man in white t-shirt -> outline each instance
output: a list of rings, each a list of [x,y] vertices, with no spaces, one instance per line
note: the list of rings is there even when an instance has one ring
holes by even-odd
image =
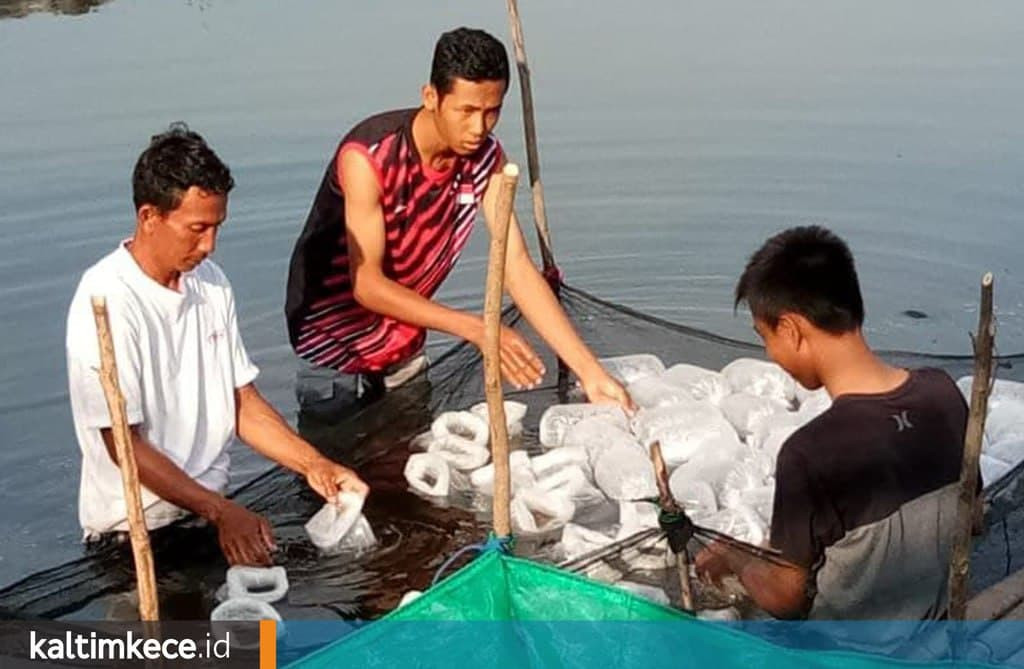
[[[178,124],[154,138],[137,162],[132,179],[137,222],[134,235],[84,273],[69,309],[66,341],[71,405],[82,456],[79,517],[87,539],[127,530],[126,509],[111,431],[111,420],[98,376],[99,354],[91,297],[97,294],[106,298],[120,381],[138,465],[147,525],[152,531],[191,512],[216,526],[223,551],[230,564],[268,564],[275,543],[267,520],[222,496],[230,478],[228,447],[236,435],[256,451],[304,476],[314,490],[328,500],[344,490],[365,494],[368,488],[351,470],[328,459],[298,436],[259,393],[253,383],[258,371],[248,357],[240,335],[232,289],[222,270],[210,260],[219,227],[226,218],[228,194],[234,184],[230,172],[199,135]]]

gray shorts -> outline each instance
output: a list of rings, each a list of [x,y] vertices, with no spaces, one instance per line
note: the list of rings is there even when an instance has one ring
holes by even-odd
[[[360,374],[346,374],[332,368],[322,367],[300,359],[296,379],[296,397],[301,409],[318,409],[335,408],[373,401],[387,392],[403,385],[428,367],[428,359],[423,352],[405,361],[396,364],[379,373]]]

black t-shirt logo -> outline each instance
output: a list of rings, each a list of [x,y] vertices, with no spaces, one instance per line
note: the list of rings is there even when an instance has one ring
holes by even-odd
[[[913,429],[914,426],[909,419],[908,410],[904,410],[897,414],[894,414],[890,417],[897,423],[898,432],[902,432],[906,429]]]

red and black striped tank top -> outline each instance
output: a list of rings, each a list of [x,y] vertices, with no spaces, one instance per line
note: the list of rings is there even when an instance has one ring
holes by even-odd
[[[489,178],[502,163],[502,148],[492,135],[471,156],[458,156],[451,170],[440,174],[422,163],[412,137],[412,124],[417,108],[381,113],[362,121],[343,138],[329,165],[291,258],[285,308],[291,345],[297,354],[311,363],[349,373],[378,372],[419,353],[425,343],[425,330],[367,310],[354,300],[344,217],[344,200],[338,174],[342,150],[357,150],[365,155],[375,170],[380,185],[386,240],[382,269],[385,276],[430,299],[452,269],[468,239]]]

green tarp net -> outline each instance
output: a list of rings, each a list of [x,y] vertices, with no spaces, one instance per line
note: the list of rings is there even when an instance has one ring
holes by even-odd
[[[915,662],[856,652],[801,649],[781,646],[722,624],[701,621],[679,611],[653,603],[620,589],[563,570],[491,550],[405,606],[333,643],[288,665],[292,669],[333,669],[339,667],[525,667],[669,667],[712,666],[716,669],[766,667],[825,667],[855,669],[873,667],[984,666],[963,661]]]

